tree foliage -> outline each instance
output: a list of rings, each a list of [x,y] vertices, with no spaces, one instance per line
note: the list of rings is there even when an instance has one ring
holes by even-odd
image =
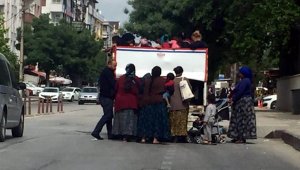
[[[98,72],[99,67],[105,63],[104,60],[98,57],[105,57],[100,53],[104,42],[95,40],[95,36],[88,30],[84,30],[79,33],[77,30],[68,23],[62,22],[56,26],[50,23],[49,16],[47,15],[41,15],[38,19],[34,19],[31,30],[27,26],[25,29],[25,52],[27,56],[26,64],[32,64],[39,63],[39,67],[49,75],[50,70],[63,69],[64,75],[69,75],[75,85],[80,85],[82,81],[92,81],[96,78],[90,76],[95,76]]]
[[[125,24],[125,28],[129,31],[137,33],[150,38],[155,39],[165,33],[173,35],[183,32],[190,35],[194,30],[198,29],[202,32],[204,40],[208,43],[209,49],[209,65],[210,77],[223,66],[235,62],[240,62],[251,66],[257,69],[265,69],[271,67],[278,67],[280,52],[284,49],[288,49],[287,43],[290,38],[290,32],[291,28],[295,22],[299,22],[300,16],[300,8],[294,0],[250,0],[246,1],[240,0],[228,0],[224,1],[216,0],[183,0],[179,1],[167,0],[154,1],[148,0],[131,0],[129,3],[133,9],[129,15],[130,17],[129,22]]]

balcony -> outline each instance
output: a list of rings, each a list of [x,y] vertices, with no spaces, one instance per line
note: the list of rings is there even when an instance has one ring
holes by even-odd
[[[108,37],[108,33],[106,32],[102,32],[102,37],[103,39],[107,39]]]
[[[47,6],[43,6],[42,9],[42,13],[58,12],[64,12],[64,5],[62,3],[58,4],[54,3],[49,3],[51,4],[47,4]]]

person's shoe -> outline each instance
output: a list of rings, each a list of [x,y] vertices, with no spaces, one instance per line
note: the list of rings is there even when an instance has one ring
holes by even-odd
[[[91,136],[92,136],[98,140],[103,140],[103,138],[99,135],[93,134],[92,132]]]
[[[238,141],[237,139],[232,139],[231,142],[234,143]]]

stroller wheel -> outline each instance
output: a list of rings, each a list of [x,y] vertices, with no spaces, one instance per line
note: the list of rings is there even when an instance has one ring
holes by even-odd
[[[200,136],[195,136],[194,139],[197,144],[201,144],[203,141],[202,136],[201,138],[201,134]]]
[[[219,137],[219,142],[222,144],[226,143],[226,136],[222,135]]]
[[[189,135],[186,137],[186,141],[189,143],[194,143],[194,142],[193,138]]]

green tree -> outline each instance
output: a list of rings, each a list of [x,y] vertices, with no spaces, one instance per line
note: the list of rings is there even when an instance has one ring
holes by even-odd
[[[48,15],[41,15],[39,19],[34,19],[32,25],[32,29],[28,32],[24,32],[24,34],[31,34],[26,36],[31,38],[27,40],[25,36],[24,39],[24,46],[27,56],[26,63],[29,64],[35,64],[38,62],[41,69],[45,71],[46,75],[47,86],[49,83],[50,70],[55,70],[57,66],[61,64],[57,55],[58,50],[59,48],[58,43],[56,40],[56,36],[54,30],[54,25],[50,23],[50,20]]]
[[[130,31],[139,33],[152,39],[159,37],[163,33],[168,33],[174,35],[183,32],[190,34],[193,30],[198,29],[202,32],[204,40],[208,43],[209,49],[209,71],[210,79],[214,79],[214,74],[224,66],[234,62],[239,62],[249,65],[258,70],[270,67],[278,66],[280,52],[284,49],[288,49],[287,43],[290,38],[290,30],[293,23],[299,21],[300,15],[300,7],[296,4],[294,0],[275,0],[271,1],[265,0],[251,0],[247,1],[239,0],[229,0],[225,1],[213,0],[183,0],[179,1],[165,0],[158,1],[142,0],[132,0],[128,2],[134,10],[129,14],[130,18],[129,23],[125,24],[126,29]]]
[[[95,36],[91,34],[90,30],[85,29],[79,33],[76,29],[69,24],[63,21],[56,26],[50,23],[49,16],[47,15],[43,15],[39,18],[34,20],[31,26],[25,29],[24,37],[25,39],[25,52],[28,57],[25,63],[32,64],[39,63],[39,67],[46,72],[47,75],[46,79],[49,80],[49,75],[51,70],[57,70],[60,74],[69,75],[72,80],[74,85],[79,86],[84,79],[85,82],[94,78],[90,77],[95,75],[94,71],[101,65],[104,65],[104,62],[98,62],[97,56],[101,56],[101,50],[104,42],[95,40]]]

